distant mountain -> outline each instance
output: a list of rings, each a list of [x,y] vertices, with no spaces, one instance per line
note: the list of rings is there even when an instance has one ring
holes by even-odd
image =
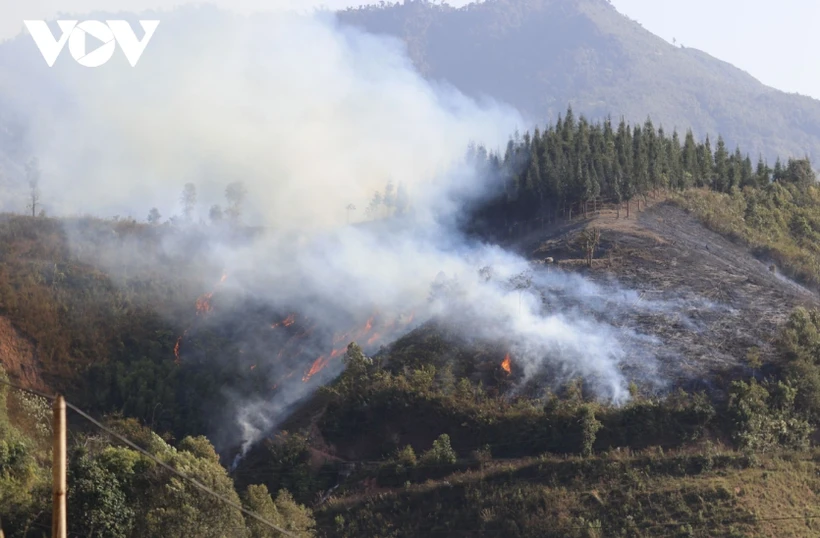
[[[426,78],[446,81],[472,97],[489,96],[516,106],[526,116],[541,123],[554,119],[571,104],[576,112],[594,118],[625,116],[628,121],[641,122],[650,115],[655,123],[683,131],[691,127],[697,136],[721,133],[731,148],[738,144],[754,158],[761,153],[772,161],[777,155],[820,158],[820,101],[767,87],[745,72],[698,50],[673,46],[620,13],[606,0],[488,0],[458,9],[421,0],[409,0],[403,4],[383,4],[338,12],[338,20],[372,32],[395,35],[405,41],[413,61]]]

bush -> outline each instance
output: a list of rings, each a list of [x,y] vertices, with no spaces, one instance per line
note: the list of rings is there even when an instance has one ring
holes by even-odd
[[[451,465],[455,464],[457,460],[457,456],[451,445],[449,435],[445,434],[441,434],[433,443],[431,449],[424,453],[421,459],[422,463],[429,465]]]

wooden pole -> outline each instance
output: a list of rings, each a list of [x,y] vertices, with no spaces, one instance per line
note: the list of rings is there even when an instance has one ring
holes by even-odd
[[[66,405],[63,396],[57,396],[53,405],[53,504],[52,527],[52,538],[67,538],[66,498],[67,487],[66,480]]]

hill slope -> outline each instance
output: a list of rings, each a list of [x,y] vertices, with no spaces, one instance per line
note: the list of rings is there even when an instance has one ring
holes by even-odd
[[[674,47],[621,14],[605,0],[490,0],[458,9],[421,1],[343,11],[338,19],[371,32],[391,34],[405,41],[415,65],[430,79],[447,81],[463,92],[476,97],[488,96],[514,105],[526,115],[539,121],[556,118],[570,102],[577,112],[593,118],[625,116],[629,121],[643,122],[649,114],[656,123],[684,131],[690,127],[700,136],[721,132],[731,149],[738,144],[754,156],[759,152],[773,161],[776,155],[820,156],[820,101],[774,90],[729,64],[694,49]]]
[[[653,203],[650,199],[650,207],[628,219],[617,219],[614,211],[608,209],[589,221],[562,228],[528,246],[533,255],[553,257],[559,266],[571,268],[582,263],[583,253],[566,239],[576,236],[582,227],[596,227],[602,231],[598,258],[584,274],[605,287],[615,278],[620,285],[637,292],[638,296],[617,314],[620,324],[659,339],[646,344],[647,354],[658,357],[661,377],[686,382],[711,379],[715,374],[741,364],[750,348],[758,347],[769,358],[772,352],[770,339],[796,306],[816,307],[819,303],[814,293],[774,271],[745,248],[706,228],[693,216],[669,202]]]

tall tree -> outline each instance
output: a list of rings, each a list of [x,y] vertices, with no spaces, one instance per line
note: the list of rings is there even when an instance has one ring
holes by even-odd
[[[154,206],[149,212],[147,219],[148,223],[153,225],[157,225],[161,219],[161,215],[158,209]]]
[[[226,213],[232,223],[238,223],[241,218],[243,210],[243,204],[247,195],[247,191],[243,182],[238,181],[230,184],[226,187],[225,195],[228,202],[228,206]]]
[[[719,135],[715,152],[715,167],[713,187],[716,191],[727,192],[729,185],[729,156],[722,136]]]
[[[771,170],[767,164],[764,160],[762,155],[760,155],[756,171],[756,181],[758,186],[764,186],[769,184],[771,179]]]
[[[698,162],[697,147],[692,130],[688,129],[686,134],[684,143],[683,154],[683,171],[691,177],[694,185],[702,185],[701,170]],[[684,184],[683,187],[688,187],[693,186],[690,184]]]
[[[185,185],[180,199],[183,207],[183,213],[184,217],[187,221],[191,221],[192,219],[193,212],[195,208],[197,200],[197,195],[196,186],[192,183],[187,183]]]
[[[27,163],[25,167],[27,184],[29,188],[28,200],[27,208],[31,210],[31,216],[35,218],[37,206],[40,202],[40,197],[41,195],[39,185],[40,185],[41,173],[38,160],[36,157],[32,157]]]
[[[703,144],[698,147],[698,161],[700,170],[699,175],[701,183],[697,186],[713,186],[714,164],[714,159],[709,136],[707,135]]]

